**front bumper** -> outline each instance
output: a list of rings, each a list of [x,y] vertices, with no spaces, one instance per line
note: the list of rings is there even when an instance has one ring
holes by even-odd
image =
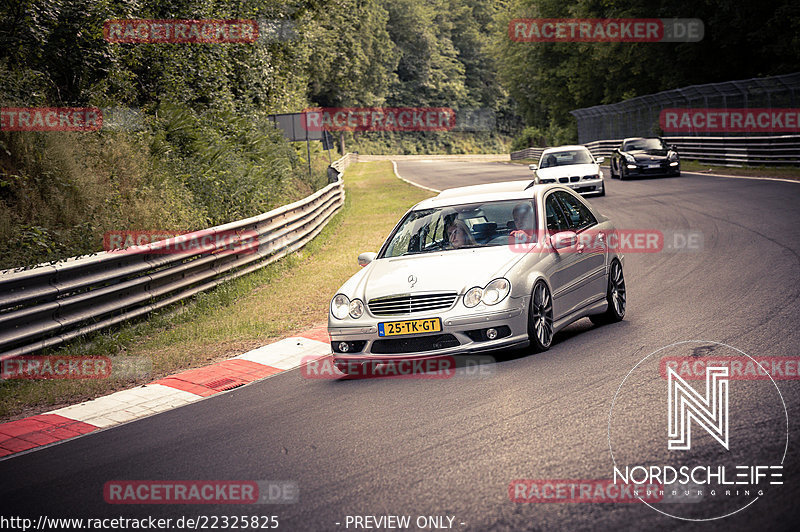
[[[625,176],[638,177],[660,175],[677,175],[680,171],[680,162],[676,165],[672,166],[670,161],[664,161],[666,162],[652,163],[635,163],[635,168],[630,168],[629,163],[625,163]]]
[[[434,313],[428,314],[362,318],[358,327],[350,326],[339,326],[329,321],[328,331],[330,336],[335,363],[374,362],[424,358],[432,358],[451,355],[476,353],[524,345],[528,343],[527,326],[527,312],[529,297],[512,298],[513,304],[499,310],[477,312],[471,315],[463,308],[439,314]],[[426,318],[441,317],[442,328],[441,332],[383,337],[378,335],[378,323]],[[508,330],[506,335],[490,340],[475,331],[484,331],[490,328]],[[341,341],[359,346],[363,341],[363,346],[358,352],[338,353],[336,347]],[[413,349],[415,344],[428,344],[422,349]]]
[[[561,178],[550,178],[540,181],[545,184],[554,183],[569,187],[579,194],[598,194],[602,192],[604,187],[603,182],[604,182],[603,178],[587,180],[580,179],[575,181],[568,177],[563,177]]]

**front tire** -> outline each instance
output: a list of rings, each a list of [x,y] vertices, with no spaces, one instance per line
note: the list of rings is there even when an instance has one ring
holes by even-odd
[[[600,192],[597,196],[597,197],[601,197],[605,196],[605,187],[603,182],[602,187]]]
[[[590,320],[596,325],[600,325],[618,322],[624,318],[626,307],[626,292],[624,276],[621,264],[616,259],[612,262],[609,273],[607,292],[607,297],[608,309],[602,314],[589,316]]]
[[[546,283],[540,280],[535,285],[533,289],[528,315],[528,333],[531,345],[535,353],[542,352],[548,350],[552,342],[553,334],[553,314],[552,297],[549,289]]]

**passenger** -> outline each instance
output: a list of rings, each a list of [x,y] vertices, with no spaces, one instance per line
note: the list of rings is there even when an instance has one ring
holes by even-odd
[[[463,247],[477,245],[477,243],[471,234],[469,229],[463,220],[455,219],[450,224],[445,226],[445,235],[453,248],[461,248]]]

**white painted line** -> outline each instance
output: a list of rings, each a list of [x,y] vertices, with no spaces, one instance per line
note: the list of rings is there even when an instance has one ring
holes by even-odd
[[[303,358],[311,356],[320,358],[331,353],[330,344],[311,339],[300,337],[291,337],[256,349],[236,357],[238,359],[242,359],[284,370],[292,369],[299,366]]]
[[[83,403],[48,412],[46,414],[54,414],[93,425],[102,428],[108,427],[149,415],[153,413],[199,400],[202,396],[158,384],[149,384],[144,387],[121,391]]]
[[[424,186],[409,180],[402,177],[398,172],[396,161],[392,160],[393,167],[394,173],[396,177],[405,182],[412,185],[422,189],[438,193],[442,191],[440,190]]]
[[[689,174],[700,175],[718,177],[738,179],[762,180],[771,181],[776,181],[794,183],[800,183],[800,180],[795,180],[779,178],[762,177],[748,176],[736,176],[732,175],[716,174],[701,172],[683,172]]]

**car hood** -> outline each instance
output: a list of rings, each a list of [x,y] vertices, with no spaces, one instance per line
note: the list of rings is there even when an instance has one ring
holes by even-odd
[[[563,177],[591,175],[600,173],[599,165],[591,163],[585,164],[578,164],[545,168],[541,168],[536,171],[539,178],[548,179]]]
[[[484,248],[473,248],[436,252],[375,260],[348,281],[341,291],[351,297],[363,297],[365,301],[376,298],[394,295],[444,291],[462,293],[474,286],[483,286],[494,278],[503,276],[517,262],[523,257],[523,253],[515,252],[511,246],[504,245]],[[411,275],[417,278],[413,285],[408,280]]]
[[[662,161],[666,159],[668,154],[667,150],[636,150],[636,151],[627,152],[634,157],[637,162]]]

